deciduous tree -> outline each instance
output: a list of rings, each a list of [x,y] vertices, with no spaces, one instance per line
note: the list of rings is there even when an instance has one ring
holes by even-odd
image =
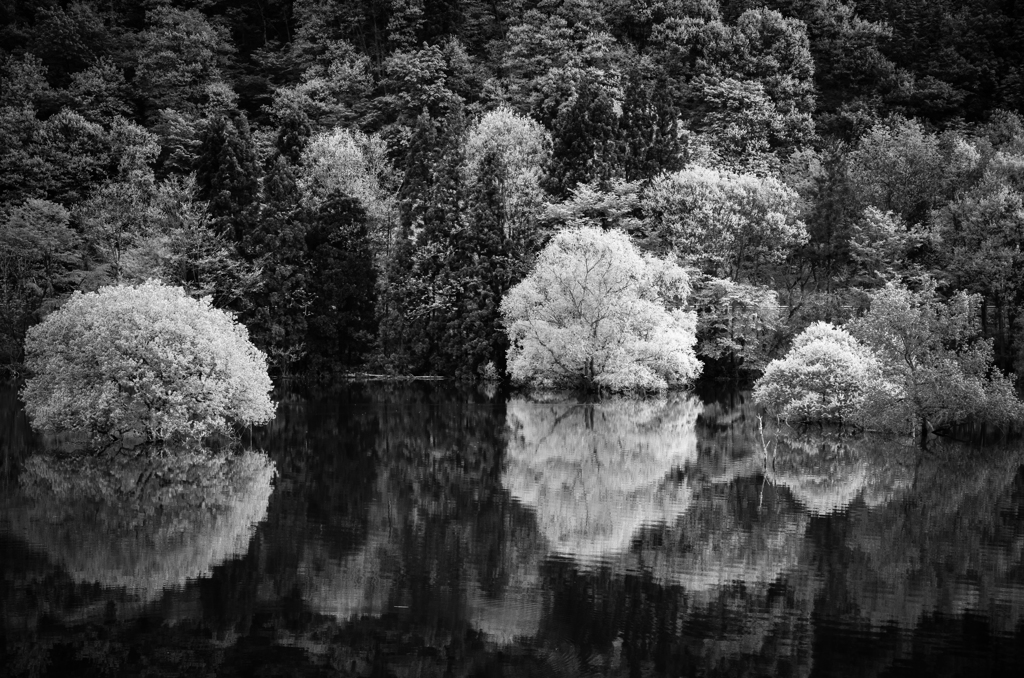
[[[683,310],[689,287],[686,273],[674,264],[641,254],[624,233],[590,228],[562,230],[540,254],[534,271],[508,293],[500,307],[511,345],[508,354],[509,372],[515,382],[540,387],[569,387],[615,391],[658,390],[686,385],[699,374],[701,367],[693,351],[695,342],[695,314]]]
[[[267,422],[274,414],[265,356],[249,343],[247,331],[227,313],[213,308],[208,300],[192,299],[181,289],[150,281],[138,286],[116,286],[85,294],[76,293],[65,305],[30,330],[26,342],[26,363],[32,375],[21,393],[32,425],[42,431],[87,433],[94,447],[135,434],[150,440],[195,444],[214,434],[232,434],[234,425]]]

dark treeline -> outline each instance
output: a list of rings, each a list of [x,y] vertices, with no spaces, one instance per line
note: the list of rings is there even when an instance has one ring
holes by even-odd
[[[529,272],[535,255],[559,227],[589,224],[626,230],[648,253],[675,258],[690,269],[704,372],[759,371],[799,331],[815,320],[845,321],[887,280],[934,276],[945,295],[959,289],[981,295],[979,329],[994,340],[996,360],[1005,370],[1024,365],[1024,50],[1024,7],[994,0],[574,0],[558,1],[398,0],[247,0],[86,0],[75,2],[4,0],[0,4],[0,361],[13,376],[20,373],[25,332],[76,290],[155,278],[179,285],[236,313],[280,374],[372,370],[471,377],[504,374],[507,344],[498,307],[505,293]]]

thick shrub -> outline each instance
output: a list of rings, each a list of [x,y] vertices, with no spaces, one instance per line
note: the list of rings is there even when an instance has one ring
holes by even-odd
[[[785,357],[771,362],[755,386],[754,397],[757,402],[786,420],[843,422],[855,417],[864,404],[869,390],[879,388],[883,382],[879,362],[870,349],[861,344],[843,329],[824,322],[819,322],[809,327],[796,337],[793,347]]]
[[[151,281],[140,285],[108,287],[94,293],[76,293],[66,304],[29,331],[26,343],[26,362],[33,375],[21,393],[33,427],[50,432],[87,431],[93,446],[135,434],[148,440],[196,443],[213,434],[231,434],[233,424],[266,423],[274,414],[265,355],[250,343],[247,331],[226,312],[213,308],[208,300],[191,299],[180,289]]]

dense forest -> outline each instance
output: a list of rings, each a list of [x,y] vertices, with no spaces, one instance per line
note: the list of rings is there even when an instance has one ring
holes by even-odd
[[[502,297],[531,271],[541,250],[562,227],[587,226],[623,230],[642,251],[676,261],[690,271],[690,307],[697,311],[697,351],[707,374],[758,373],[803,329],[820,320],[840,322],[859,314],[871,295],[893,279],[952,298],[958,290],[981,296],[974,314],[1002,369],[1024,369],[1024,5],[1010,0],[254,0],[227,3],[216,0],[0,0],[0,363],[11,377],[22,373],[25,332],[77,291],[156,278],[185,288],[236,314],[280,375],[364,370],[471,377],[505,375],[508,341],[499,310]]]

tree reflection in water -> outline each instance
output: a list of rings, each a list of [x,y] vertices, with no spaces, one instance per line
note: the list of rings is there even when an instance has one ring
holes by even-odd
[[[825,515],[844,510],[860,497],[869,505],[882,505],[911,484],[916,455],[909,455],[898,440],[877,441],[867,438],[843,435],[838,432],[799,432],[785,428],[779,433],[778,443],[772,450],[767,472],[772,482],[785,486],[807,511],[814,515]]]
[[[686,511],[692,494],[688,485],[669,475],[697,460],[695,424],[700,402],[686,395],[665,399],[611,399],[592,404],[573,401],[535,402],[516,397],[508,403],[509,443],[501,482],[514,499],[535,510],[540,530],[547,539],[552,553],[585,562],[601,560],[625,551],[640,526],[669,523]]]
[[[61,564],[75,581],[129,590],[144,600],[154,600],[162,591],[208,575],[212,568],[247,551],[256,526],[266,515],[275,467],[263,453],[247,451],[237,455],[226,453],[129,453],[115,458],[91,457],[62,459],[47,455],[36,455],[26,460],[20,481],[24,498],[8,514],[13,534],[17,534]]]
[[[880,439],[765,427],[765,439],[778,451],[765,467],[756,411],[741,393],[699,408],[690,398],[597,404],[528,402],[444,385],[355,386],[282,404],[280,419],[255,437],[281,472],[267,514],[243,555],[242,528],[220,529],[215,519],[148,509],[138,497],[133,511],[100,513],[88,504],[29,503],[20,489],[14,506],[1,508],[0,541],[0,605],[6,612],[0,663],[11,675],[36,675],[70,657],[78,674],[142,675],[164,657],[166,674],[224,675],[784,676],[942,673],[1019,675],[1024,644],[1024,480],[1019,443],[982,449],[937,442],[928,452]],[[171,586],[139,616],[124,608],[126,593],[74,583],[57,560],[79,581],[85,569],[137,570],[150,589],[211,568],[210,575],[187,587]],[[143,558],[87,557],[85,544],[107,552],[98,524],[114,533],[165,531],[125,542],[171,555],[166,572],[144,580],[143,571],[165,566]],[[263,508],[244,509],[213,485],[205,491],[226,521],[252,524]],[[187,556],[183,534],[224,535],[221,548]],[[46,492],[54,492],[48,470],[33,471]],[[52,517],[79,522],[61,532],[47,524]],[[104,615],[113,600],[118,614]]]

